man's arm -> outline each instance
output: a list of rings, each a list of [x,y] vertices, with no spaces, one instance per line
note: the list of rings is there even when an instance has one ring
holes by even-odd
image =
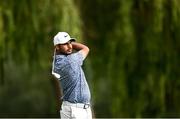
[[[71,43],[73,48],[74,49],[78,51],[81,51],[79,52],[83,55],[83,59],[85,59],[87,56],[89,52],[89,48],[86,46],[80,43],[74,42]]]

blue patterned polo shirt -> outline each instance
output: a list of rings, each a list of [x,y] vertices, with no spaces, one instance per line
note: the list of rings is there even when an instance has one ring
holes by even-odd
[[[90,99],[91,97],[89,87],[86,80],[84,73],[81,66],[82,66],[83,62],[83,56],[80,52],[76,52],[69,55],[60,54],[56,55],[55,54],[54,71],[60,75],[59,81],[63,92],[63,96],[61,97],[63,101],[68,101],[74,103],[90,103]]]

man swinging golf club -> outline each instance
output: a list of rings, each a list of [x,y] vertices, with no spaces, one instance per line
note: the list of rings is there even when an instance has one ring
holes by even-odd
[[[80,43],[75,42],[75,39],[70,37],[68,33],[64,32],[59,32],[54,38],[54,45],[55,47],[54,52],[54,56],[52,68],[52,74],[58,79],[60,83],[62,88],[63,96],[61,97],[62,101],[62,103],[60,113],[61,118],[86,119],[91,119],[92,117],[91,109],[90,104],[90,100],[91,96],[88,84],[87,83],[82,67],[83,61],[87,56],[89,51],[88,47]]]

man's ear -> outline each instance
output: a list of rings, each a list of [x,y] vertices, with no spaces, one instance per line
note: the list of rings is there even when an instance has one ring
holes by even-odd
[[[57,50],[59,50],[59,48],[57,44],[55,48]]]

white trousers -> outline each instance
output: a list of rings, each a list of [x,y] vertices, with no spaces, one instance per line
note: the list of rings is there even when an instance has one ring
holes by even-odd
[[[79,107],[78,103],[76,106],[76,104],[65,101],[64,103],[63,101],[60,112],[61,119],[92,119],[92,114],[90,105],[88,108],[84,108],[80,106],[82,105],[81,103]]]

